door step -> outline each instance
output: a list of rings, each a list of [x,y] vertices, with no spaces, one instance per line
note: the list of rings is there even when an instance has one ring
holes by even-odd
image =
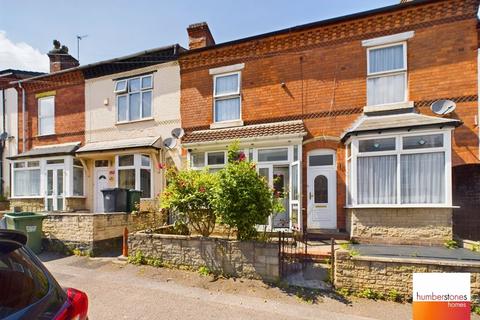
[[[330,229],[308,229],[307,232],[307,237],[308,241],[316,241],[329,240],[333,238],[335,240],[347,240],[347,242],[350,238],[348,233]]]

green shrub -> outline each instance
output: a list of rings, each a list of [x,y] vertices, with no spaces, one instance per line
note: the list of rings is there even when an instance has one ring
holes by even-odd
[[[387,299],[390,301],[397,302],[401,301],[401,297],[402,298],[398,291],[394,289],[393,289],[388,292]]]
[[[459,247],[457,242],[454,240],[448,240],[444,242],[444,246],[449,249],[454,249]]]
[[[198,273],[203,276],[207,276],[213,273],[211,271],[207,266],[202,266],[198,269]]]
[[[367,288],[357,294],[358,297],[363,298],[376,300],[382,298],[382,295],[369,288]]]
[[[178,212],[182,221],[187,221],[188,225],[203,236],[208,236],[212,233],[215,226],[216,217],[214,209],[212,205],[215,194],[215,187],[217,183],[217,175],[209,173],[206,169],[201,171],[193,170],[176,171],[170,168],[167,172],[167,186],[161,197],[161,208],[170,209]],[[185,233],[185,226],[178,226],[181,232]]]
[[[247,161],[243,152],[239,152],[238,142],[228,148],[228,163],[223,170],[218,171],[218,183],[214,206],[223,223],[229,227],[236,228],[237,232],[237,239],[244,240],[254,239],[257,234],[255,226],[261,224],[265,224],[265,222],[271,214],[284,210],[278,198],[275,197],[266,180],[258,174],[254,163]]]

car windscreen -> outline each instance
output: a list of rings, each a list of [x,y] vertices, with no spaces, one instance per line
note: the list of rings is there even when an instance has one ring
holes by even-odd
[[[29,306],[42,298],[48,293],[49,287],[49,282],[47,277],[42,270],[32,261],[27,253],[17,243],[8,241],[0,241],[0,320]]]

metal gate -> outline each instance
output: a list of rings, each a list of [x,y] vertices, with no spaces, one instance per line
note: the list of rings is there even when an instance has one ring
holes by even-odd
[[[279,272],[281,279],[300,271],[304,268],[308,259],[308,250],[306,234],[297,231],[289,232],[284,232],[280,231],[278,235],[279,239]]]

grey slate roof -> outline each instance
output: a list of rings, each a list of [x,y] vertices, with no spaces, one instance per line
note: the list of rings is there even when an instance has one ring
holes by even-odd
[[[78,149],[77,153],[95,152],[104,151],[123,149],[137,148],[146,147],[151,147],[159,149],[161,148],[161,137],[157,136],[153,137],[144,137],[128,139],[107,141],[87,143],[86,145]]]
[[[376,132],[381,131],[392,131],[392,130],[417,128],[422,127],[433,127],[437,126],[441,127],[448,126],[452,126],[456,127],[462,124],[462,121],[455,119],[437,117],[424,115],[414,112],[407,113],[390,115],[378,115],[372,116],[364,115],[359,118],[350,129],[343,133],[341,137],[343,141],[353,134]]]
[[[16,159],[31,158],[35,158],[47,156],[73,155],[80,146],[80,142],[76,143],[66,144],[51,145],[49,146],[35,147],[25,152],[19,154],[15,156],[8,157],[6,158],[14,160]]]

